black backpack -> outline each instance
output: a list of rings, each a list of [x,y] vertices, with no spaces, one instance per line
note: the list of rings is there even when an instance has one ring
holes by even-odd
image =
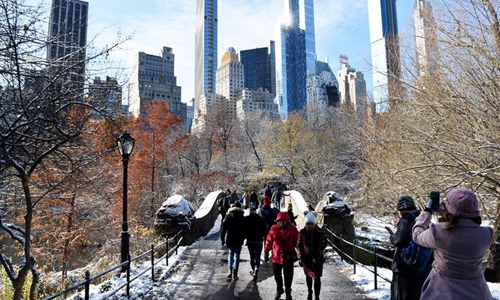
[[[421,246],[415,243],[412,237],[410,242],[407,246],[400,249],[399,255],[402,262],[411,270],[416,272],[420,272],[424,271],[427,267],[433,256],[433,249]],[[416,223],[414,218],[411,227]],[[417,217],[412,213],[413,218]]]

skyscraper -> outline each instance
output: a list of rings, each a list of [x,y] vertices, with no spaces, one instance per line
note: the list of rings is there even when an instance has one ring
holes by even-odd
[[[197,0],[196,9],[195,53],[195,101],[194,105],[195,115],[197,115],[199,110],[200,98],[204,93],[216,93],[216,75],[218,55],[217,53],[218,41],[218,17],[217,0]]]
[[[68,55],[80,49],[83,49],[83,58],[85,57],[84,46],[86,45],[87,37],[88,7],[88,2],[77,0],[53,0],[51,9],[49,25],[49,36],[47,58],[54,59]]]
[[[83,93],[85,66],[87,35],[88,11],[88,2],[77,0],[53,0],[51,8],[49,24],[47,58],[53,61],[52,66],[55,66],[56,59],[69,78],[67,85],[74,87],[78,94]],[[61,66],[66,63],[66,67]]]
[[[275,61],[275,50],[274,41],[270,41],[270,48],[264,47],[240,51],[240,56],[241,62],[244,66],[244,87],[251,90],[256,90],[259,88],[264,88],[272,94],[276,95]]]
[[[301,21],[304,20],[305,39],[306,45],[306,58],[307,74],[309,74],[315,62],[316,49],[315,44],[315,35],[314,12],[314,0],[301,0],[302,7],[304,8],[300,11],[303,12],[301,19]]]
[[[339,85],[337,80],[328,63],[328,62],[315,61],[307,78],[307,114],[308,120],[318,119],[324,114],[327,109],[331,107],[334,108],[340,106],[340,100]]]
[[[366,82],[363,73],[354,69],[346,62],[341,65],[341,69],[338,71],[339,89],[341,96],[341,103],[350,105],[357,111],[364,110],[366,105]]]
[[[396,0],[368,0],[369,21],[373,78],[373,99],[375,103],[377,112],[381,112],[386,111],[394,97],[394,93],[398,91],[400,74],[400,62],[396,5]]]
[[[238,94],[244,87],[244,66],[239,60],[238,55],[233,47],[229,47],[227,51],[224,54],[221,60],[221,64],[217,71],[217,82],[216,86],[218,94],[224,97],[228,102],[228,107],[230,115],[228,117],[236,117],[236,98]]]
[[[306,106],[307,100],[306,89],[307,67],[307,50],[312,48],[306,46],[307,33],[305,28],[301,28],[301,24],[309,25],[314,24],[314,15],[308,15],[309,21],[301,23],[301,14],[299,0],[285,0],[285,14],[287,18],[286,23],[281,24],[280,37],[280,41],[277,53],[278,60],[277,83],[277,97],[280,117],[286,119],[290,112],[301,109]],[[301,0],[303,11],[310,12],[312,7],[311,0]],[[314,41],[314,34],[309,36],[310,41]]]
[[[149,103],[154,100],[168,101],[171,113],[178,115],[185,120],[186,118],[186,104],[181,102],[181,87],[177,86],[176,77],[174,74],[175,60],[175,56],[171,47],[163,47],[160,55],[155,55],[139,52],[133,70],[130,81],[129,98],[129,111],[136,117],[145,113],[145,104]]]
[[[435,53],[437,50],[437,37],[436,30],[434,26],[434,21],[431,3],[425,0],[416,0],[414,7],[414,29],[416,49],[417,64],[419,76],[422,76],[435,73],[436,69]]]

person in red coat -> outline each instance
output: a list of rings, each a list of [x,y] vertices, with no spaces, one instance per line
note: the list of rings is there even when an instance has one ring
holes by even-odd
[[[304,273],[306,277],[306,281],[308,290],[308,300],[312,300],[313,292],[313,280],[314,282],[314,290],[315,300],[319,300],[319,298],[321,287],[321,278],[323,271],[324,258],[323,253],[327,245],[327,240],[323,230],[316,225],[316,216],[310,211],[305,217],[305,227],[300,232],[298,240],[298,245],[300,264],[303,268]]]
[[[279,212],[274,225],[270,229],[266,240],[264,252],[267,257],[272,249],[272,258],[274,278],[277,285],[277,289],[275,299],[279,299],[283,293],[286,293],[286,300],[292,300],[291,291],[292,291],[291,287],[293,279],[294,269],[294,261],[291,257],[291,253],[296,253],[296,247],[298,240],[299,232],[295,226],[291,225],[288,213],[286,212]],[[285,289],[283,289],[283,276],[284,278],[284,283]]]

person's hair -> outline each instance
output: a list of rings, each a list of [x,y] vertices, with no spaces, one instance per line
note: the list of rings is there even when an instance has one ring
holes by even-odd
[[[446,230],[450,231],[453,230],[458,222],[459,219],[467,219],[467,218],[457,216],[452,214],[448,212],[444,216],[445,221],[448,223],[445,227],[445,231]],[[479,217],[469,218],[468,219],[470,219],[475,223],[481,226],[482,220],[480,216]]]
[[[287,209],[288,207],[288,209],[292,208],[293,210],[293,206],[292,203],[288,203]]]

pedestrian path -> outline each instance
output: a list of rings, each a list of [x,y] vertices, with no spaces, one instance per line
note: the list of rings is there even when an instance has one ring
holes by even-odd
[[[174,299],[178,300],[205,299],[221,300],[238,299],[259,299],[270,300],[274,299],[276,288],[272,270],[272,264],[263,262],[259,271],[259,277],[257,283],[253,282],[250,272],[249,254],[245,245],[242,250],[239,275],[239,280],[235,282],[228,282],[226,278],[228,268],[227,263],[228,249],[220,245],[220,230],[215,234],[207,237],[186,250],[182,259],[169,276],[156,283],[154,287],[143,299]],[[325,263],[322,284],[321,299],[329,300],[336,299],[348,300],[367,299],[361,290],[344,274],[339,270],[336,259],[331,258]],[[292,288],[292,295],[294,300],[307,298],[306,280],[301,267],[296,263]]]

